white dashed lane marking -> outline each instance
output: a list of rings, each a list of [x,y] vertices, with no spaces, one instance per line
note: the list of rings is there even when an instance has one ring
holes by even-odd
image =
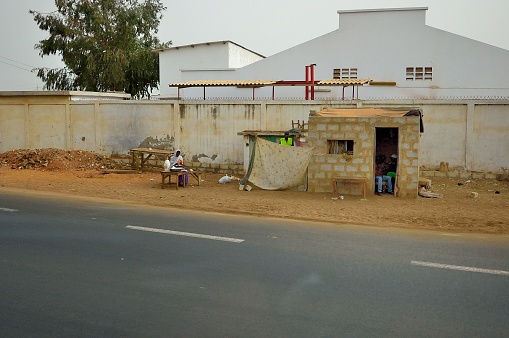
[[[473,272],[490,274],[501,275],[505,275],[509,276],[509,271],[478,268],[465,266],[460,266],[444,264],[428,262],[416,261],[411,261],[411,265],[416,265],[434,268],[439,268],[444,269],[464,271],[469,272]]]
[[[244,242],[244,240],[240,239],[224,237],[208,235],[193,233],[176,231],[161,229],[136,226],[129,225],[125,227],[128,229],[143,231],[158,233],[173,235],[191,237],[228,242],[239,243]]]
[[[6,208],[0,207],[0,211],[9,212],[14,212],[19,211],[19,210],[8,208]]]

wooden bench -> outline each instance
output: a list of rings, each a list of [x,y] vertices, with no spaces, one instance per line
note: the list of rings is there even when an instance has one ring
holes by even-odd
[[[149,159],[153,156],[157,158],[162,161],[172,155],[173,155],[174,151],[172,150],[157,149],[147,148],[130,148],[131,158],[131,165],[132,169],[136,170],[143,171],[144,166]]]
[[[175,176],[176,178],[176,188],[178,191],[179,185],[179,177],[181,176],[185,176],[186,172],[187,171],[161,171],[162,181],[161,186],[164,190],[165,180],[167,177],[168,179],[168,185],[172,184],[171,183],[171,176]],[[183,181],[183,186],[185,189],[185,178]]]
[[[188,171],[189,174],[197,180],[197,185],[200,186],[201,178],[201,176],[202,172],[196,171]]]
[[[337,182],[351,183],[358,184],[362,184],[363,188],[363,198],[366,199],[367,187],[367,179],[363,177],[333,177],[332,179],[332,183],[333,193],[336,194],[337,192]]]

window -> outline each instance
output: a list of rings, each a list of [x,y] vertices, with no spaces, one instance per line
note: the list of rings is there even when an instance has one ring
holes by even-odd
[[[337,69],[334,69],[333,74],[333,78],[336,79],[356,79],[357,77],[357,68],[341,68]]]
[[[354,145],[354,141],[352,140],[327,140],[328,152],[328,154],[342,154],[353,155]]]
[[[425,80],[432,80],[432,67],[406,67],[406,80],[412,81]]]

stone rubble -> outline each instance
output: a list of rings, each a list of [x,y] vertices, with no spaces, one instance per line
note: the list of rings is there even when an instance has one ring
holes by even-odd
[[[52,148],[46,148],[44,149],[21,149],[9,151],[4,153],[0,153],[0,165],[20,170],[25,169],[39,169],[51,171],[72,170],[89,170],[120,169],[125,169],[127,165],[114,160],[89,151],[77,150],[64,150]]]

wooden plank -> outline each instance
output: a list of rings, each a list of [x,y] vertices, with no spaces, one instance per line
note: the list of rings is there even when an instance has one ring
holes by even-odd
[[[102,171],[102,174],[108,174],[112,173],[119,174],[134,174],[138,172],[137,170],[121,169],[107,169]]]

